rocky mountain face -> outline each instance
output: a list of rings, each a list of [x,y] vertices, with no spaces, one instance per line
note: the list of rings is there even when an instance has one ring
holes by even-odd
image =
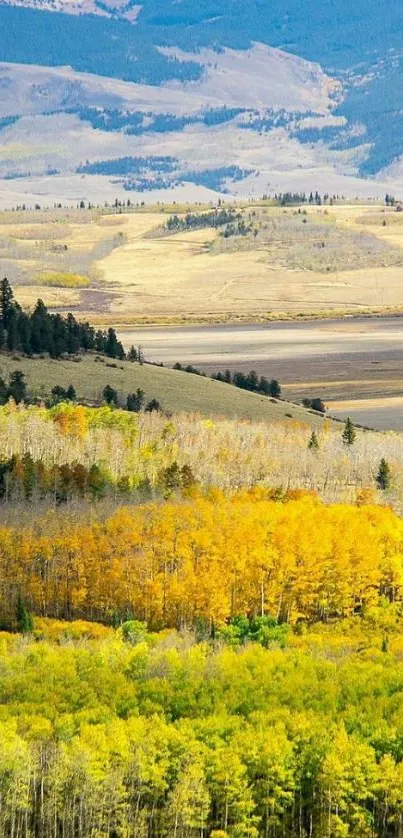
[[[403,34],[401,5],[391,0],[386,11],[380,0],[324,0],[320,4],[315,0],[199,0],[146,0],[142,5],[129,0],[4,0],[0,4],[0,200],[3,205],[34,201],[110,200],[114,197],[157,201],[171,197],[198,200],[229,194],[251,196],[281,191],[318,191],[351,195],[375,195],[403,182],[403,85]]]

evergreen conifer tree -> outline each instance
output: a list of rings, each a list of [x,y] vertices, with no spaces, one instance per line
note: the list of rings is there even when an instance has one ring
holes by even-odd
[[[110,405],[115,404],[113,405],[118,405],[118,396],[117,391],[108,384],[107,384],[103,391],[103,398],[106,403]]]
[[[281,397],[281,388],[278,381],[276,379],[272,379],[270,382],[270,393],[271,397],[278,399]]]
[[[3,328],[7,329],[8,325],[9,317],[10,313],[14,306],[13,292],[7,278],[4,278],[0,284],[0,316],[2,323]]]
[[[315,431],[312,431],[312,433],[308,443],[308,448],[309,450],[318,451],[319,449],[319,444],[317,436]]]
[[[17,620],[17,630],[21,633],[25,634],[33,632],[33,619],[31,614],[25,606],[24,601],[20,593],[18,598],[17,605],[17,612],[16,616]]]
[[[129,351],[127,356],[129,361],[134,362],[138,361],[138,352],[135,346],[133,345],[132,345]]]
[[[356,437],[356,433],[352,422],[349,416],[345,424],[342,436],[343,444],[350,446],[354,444]]]
[[[390,467],[385,458],[382,458],[379,466],[379,470],[376,478],[378,487],[382,491],[386,491],[390,486]]]
[[[138,388],[136,392],[128,395],[127,398],[127,410],[131,412],[139,412],[144,405],[145,395],[144,391]]]
[[[8,392],[8,398],[13,398],[17,404],[25,400],[27,387],[25,381],[25,376],[23,372],[19,370],[16,370],[10,373]]]

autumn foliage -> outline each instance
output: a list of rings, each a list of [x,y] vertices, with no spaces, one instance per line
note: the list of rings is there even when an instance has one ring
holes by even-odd
[[[281,622],[322,621],[350,616],[378,603],[382,597],[394,603],[403,599],[403,523],[389,508],[371,506],[324,505],[311,495],[292,493],[282,502],[271,501],[269,491],[261,489],[239,492],[229,498],[216,489],[204,494],[190,488],[188,497],[119,509],[106,520],[91,523],[66,521],[51,512],[32,527],[3,527],[0,531],[0,597],[3,623],[12,618],[16,596],[20,593],[32,613],[44,616],[112,621],[117,616],[131,615],[155,628],[193,626],[198,619],[210,625],[220,625],[235,615],[270,615]]]
[[[403,684],[401,627],[395,606],[369,610],[367,618],[356,617],[329,631],[324,625],[305,635],[291,633],[285,650],[274,643],[268,650],[252,642],[235,651],[221,642],[196,644],[192,635],[172,632],[130,640],[130,634],[80,622],[70,624],[37,620],[33,639],[0,634],[0,832],[1,836],[56,838],[251,838],[400,838],[403,814],[402,709]],[[381,651],[384,633],[389,631],[390,651]]]
[[[397,437],[358,435],[351,446],[325,425],[310,448],[310,432],[299,426],[270,426],[186,416],[134,415],[106,407],[94,410],[75,404],[24,408],[11,403],[0,410],[0,836],[6,838],[403,838],[403,521],[389,503],[399,510],[403,454]],[[379,462],[393,466],[380,487]]]

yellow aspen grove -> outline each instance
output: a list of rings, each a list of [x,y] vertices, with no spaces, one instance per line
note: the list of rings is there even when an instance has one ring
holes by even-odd
[[[192,497],[120,508],[104,521],[69,523],[68,527],[58,526],[56,516],[51,533],[49,516],[36,522],[35,528],[2,527],[0,546],[1,609],[4,622],[12,615],[18,591],[23,591],[25,603],[34,614],[54,617],[96,619],[109,622],[113,616],[129,614],[155,628],[194,626],[197,619],[218,627],[236,615],[274,617],[279,623],[313,622],[348,617],[376,604],[383,598],[396,603],[403,599],[403,522],[387,507],[325,505],[310,494],[283,502],[271,501],[266,490],[251,490],[227,497],[216,491],[211,495],[193,491]]]

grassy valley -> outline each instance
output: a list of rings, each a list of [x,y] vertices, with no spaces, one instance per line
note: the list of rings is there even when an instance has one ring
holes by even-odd
[[[54,209],[0,214],[0,268],[17,284],[19,299],[28,306],[39,296],[54,309],[78,311],[95,322],[110,320],[121,324],[246,321],[263,321],[278,318],[347,313],[394,312],[402,309],[401,274],[403,267],[403,219],[395,208],[343,204],[330,206],[277,207],[258,202],[236,205],[229,215],[236,220],[214,227],[209,224],[186,227],[186,215],[211,217],[211,208],[175,206],[113,213],[113,209]],[[177,232],[164,226],[174,216],[184,220],[185,227]]]

